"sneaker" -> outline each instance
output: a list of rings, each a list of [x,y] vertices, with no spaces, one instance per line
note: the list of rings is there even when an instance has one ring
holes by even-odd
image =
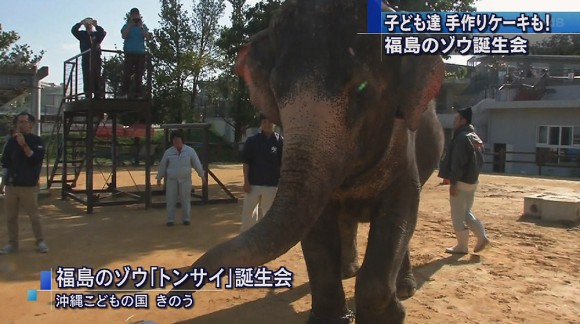
[[[18,248],[14,245],[10,243],[9,242],[6,246],[1,249],[0,250],[0,255],[2,255],[17,252],[18,250]]]
[[[166,225],[167,226],[169,227],[174,226],[174,222],[167,222]]]
[[[188,226],[190,225],[190,221],[183,221],[183,225]]]
[[[47,245],[44,241],[40,241],[42,242],[38,243],[38,252],[41,253],[48,253],[49,249]]]

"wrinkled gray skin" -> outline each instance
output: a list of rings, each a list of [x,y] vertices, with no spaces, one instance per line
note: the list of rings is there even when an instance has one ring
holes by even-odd
[[[423,186],[430,177],[439,161],[443,148],[444,137],[443,132],[433,106],[434,102],[432,101],[431,106],[422,116],[421,124],[416,132],[415,146],[417,167],[421,186]],[[344,280],[355,276],[360,267],[358,263],[357,241],[356,237],[359,222],[368,221],[370,218],[370,211],[366,205],[362,204],[358,201],[343,201],[339,220],[341,236],[341,248],[342,262],[341,269]],[[409,252],[408,249],[405,255],[398,275],[396,289],[398,299],[403,300],[412,297],[416,291],[416,282],[412,270]]]
[[[424,149],[428,152],[442,148],[441,127],[428,104],[438,93],[444,74],[444,64],[439,56],[381,56],[384,37],[356,34],[366,31],[367,0],[287,0],[267,30],[259,33],[240,51],[235,71],[243,77],[249,89],[252,103],[273,122],[283,127],[285,138],[282,167],[277,196],[270,210],[260,222],[244,233],[209,250],[192,265],[214,273],[221,267],[256,267],[279,257],[300,241],[308,271],[312,297],[312,311],[308,323],[346,323],[347,306],[342,285],[341,237],[339,221],[346,219],[371,221],[365,258],[356,277],[356,323],[403,323],[405,311],[396,294],[397,277],[415,227],[422,181],[418,169],[428,170],[437,163],[421,157]],[[193,289],[192,282],[180,289]],[[268,322],[268,313],[264,311],[264,322]]]

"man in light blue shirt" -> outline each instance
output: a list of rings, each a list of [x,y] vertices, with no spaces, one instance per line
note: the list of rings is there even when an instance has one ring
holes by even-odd
[[[173,145],[165,151],[158,168],[158,172],[156,177],[158,185],[161,185],[161,179],[166,178],[166,188],[167,226],[173,226],[175,221],[176,206],[178,195],[180,199],[182,211],[182,219],[184,225],[190,225],[191,198],[192,178],[192,168],[194,168],[203,182],[206,175],[197,154],[193,148],[183,143],[183,138],[180,132],[175,131],[171,133],[170,138]]]
[[[134,74],[135,90],[135,96],[139,99],[143,98],[142,80],[145,69],[146,57],[145,40],[150,39],[151,35],[146,25],[143,23],[142,18],[137,8],[132,8],[127,18],[126,24],[122,27],[121,32],[124,43],[123,48],[125,56],[123,77],[121,89],[121,97],[125,99],[128,95],[131,78]]]

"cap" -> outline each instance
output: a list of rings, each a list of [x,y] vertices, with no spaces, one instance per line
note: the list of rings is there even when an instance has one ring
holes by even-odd
[[[130,14],[139,14],[139,9],[137,8],[133,8],[130,10]]]
[[[457,114],[458,113],[469,123],[467,124],[471,124],[472,120],[472,111],[471,107],[468,107],[463,109],[457,110]]]

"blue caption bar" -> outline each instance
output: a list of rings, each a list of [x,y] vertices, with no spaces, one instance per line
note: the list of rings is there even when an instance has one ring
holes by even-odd
[[[382,14],[382,8],[381,6],[382,0],[368,0],[367,5],[367,29],[369,33],[381,33],[382,24],[383,20],[382,19],[383,15]]]
[[[37,301],[37,290],[28,290],[27,299],[29,301]]]
[[[50,271],[41,271],[40,276],[40,290],[52,290],[52,272]]]
[[[492,34],[550,33],[557,34],[580,34],[580,12],[501,12],[497,13],[489,12],[385,12],[379,13],[371,10],[378,10],[370,2],[374,0],[369,0],[368,9],[368,33],[375,33],[444,33],[448,34],[459,33]],[[377,25],[376,16],[381,16],[381,23]]]

